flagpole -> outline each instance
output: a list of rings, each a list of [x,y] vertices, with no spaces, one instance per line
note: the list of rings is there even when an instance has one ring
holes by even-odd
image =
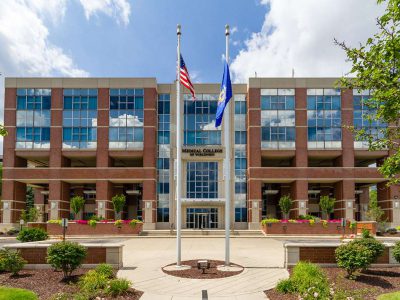
[[[228,104],[225,108],[224,129],[224,134],[226,154],[225,163],[225,194],[226,198],[225,207],[225,266],[230,266],[230,216],[231,186],[231,143],[230,120],[231,116],[230,111],[230,105]],[[226,49],[226,55],[225,53],[226,62],[229,66],[229,25],[225,25]]]
[[[178,42],[177,49],[177,69],[176,90],[177,94],[176,103],[176,134],[177,138],[176,141],[177,145],[176,146],[177,150],[176,177],[176,230],[177,264],[176,262],[177,267],[181,267],[181,223],[182,219],[181,214],[181,168],[181,150],[182,146],[181,139],[181,117],[180,84],[180,47],[181,31],[181,27],[178,23],[177,28],[177,38]]]

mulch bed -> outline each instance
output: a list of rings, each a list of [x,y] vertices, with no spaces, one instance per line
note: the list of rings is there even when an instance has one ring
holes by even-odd
[[[239,265],[235,264],[230,265],[235,266],[242,268],[242,270],[238,271],[232,272],[221,271],[217,270],[217,266],[224,265],[225,261],[213,260],[208,260],[210,263],[210,269],[205,270],[205,275],[202,270],[197,269],[197,264],[198,260],[188,260],[182,262],[182,265],[186,265],[191,266],[191,269],[185,270],[171,271],[167,271],[162,268],[163,272],[169,275],[185,278],[198,279],[212,279],[229,277],[240,274],[243,270],[243,267]],[[174,263],[166,266],[170,266],[175,265]]]
[[[53,295],[61,293],[73,294],[79,291],[77,284],[80,277],[88,271],[87,269],[79,269],[74,272],[72,277],[67,281],[63,281],[63,277],[62,272],[55,271],[50,269],[42,269],[38,270],[24,270],[20,271],[18,276],[14,277],[9,273],[0,273],[0,285],[18,288],[22,288],[33,291],[38,295],[40,299],[46,300],[51,298]],[[137,300],[142,296],[143,292],[132,289],[130,289],[126,295],[116,298],[106,297],[101,299],[135,300]]]
[[[394,267],[390,268],[374,268],[361,273],[359,275],[356,280],[350,280],[345,278],[346,274],[344,270],[337,268],[324,268],[330,283],[334,283],[336,288],[339,288],[345,290],[361,290],[366,291],[361,298],[365,300],[374,300],[379,295],[386,293],[394,292],[400,290],[400,267]],[[273,289],[271,290],[265,291],[266,295],[272,300],[298,300],[298,296],[289,294],[282,294]]]

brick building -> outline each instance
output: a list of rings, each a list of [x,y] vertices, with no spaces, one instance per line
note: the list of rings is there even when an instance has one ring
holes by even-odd
[[[21,212],[26,206],[26,191],[28,186],[33,188],[35,206],[40,210],[43,221],[71,216],[69,201],[73,195],[82,195],[86,200],[84,209],[79,218],[89,218],[94,214],[107,218],[114,218],[111,201],[112,195],[124,193],[127,200],[122,217],[143,219],[146,229],[164,229],[174,227],[175,219],[174,160],[176,156],[176,116],[175,109],[176,89],[174,84],[158,84],[155,78],[5,78],[5,125],[9,133],[4,139],[2,223],[17,223]],[[291,217],[308,214],[320,216],[319,197],[326,194],[337,199],[332,217],[364,220],[370,195],[376,191],[379,204],[394,225],[400,225],[400,194],[398,186],[387,187],[377,168],[389,151],[367,151],[367,144],[353,140],[352,134],[342,125],[353,125],[377,132],[384,124],[369,122],[362,116],[371,112],[361,101],[369,97],[368,92],[334,89],[335,78],[250,78],[248,84],[234,84],[230,119],[232,131],[232,173],[231,226],[238,229],[258,228],[262,217],[282,217],[278,204],[280,196],[290,195],[294,202]],[[195,84],[197,100],[193,101],[187,93],[182,96],[184,115],[182,119],[183,145],[182,223],[184,228],[223,228],[225,210],[223,160],[225,156],[224,135],[214,127],[216,105],[219,93],[219,84]]]

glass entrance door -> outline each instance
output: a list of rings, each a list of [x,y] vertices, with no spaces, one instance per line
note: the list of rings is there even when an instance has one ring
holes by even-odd
[[[214,229],[218,228],[218,208],[187,208],[187,212],[186,221],[187,228],[194,229]]]

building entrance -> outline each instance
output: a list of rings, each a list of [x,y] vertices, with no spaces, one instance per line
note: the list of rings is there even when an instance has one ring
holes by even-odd
[[[190,229],[217,229],[218,227],[218,208],[187,208],[186,227]]]

